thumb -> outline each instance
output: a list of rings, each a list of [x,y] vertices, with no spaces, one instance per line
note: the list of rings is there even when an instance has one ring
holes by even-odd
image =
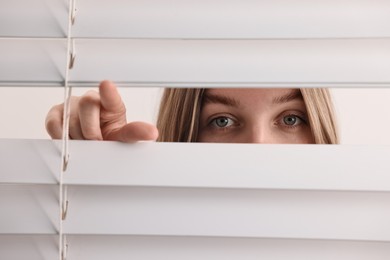
[[[120,128],[115,130],[108,134],[107,139],[110,140],[114,140],[129,143],[140,141],[156,141],[159,135],[158,130],[154,125],[148,123],[142,122],[133,122],[127,124]]]
[[[113,82],[107,80],[100,82],[99,88],[99,92],[101,100],[101,104],[104,110],[115,113],[121,112],[125,110],[125,107],[122,100],[117,88]]]

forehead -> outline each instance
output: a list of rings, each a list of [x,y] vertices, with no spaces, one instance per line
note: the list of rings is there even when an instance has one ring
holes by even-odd
[[[301,93],[299,89],[285,88],[253,88],[249,89],[237,88],[219,88],[217,89],[207,89],[205,93],[207,97],[208,96],[221,96],[231,98],[241,102],[253,101],[274,102],[283,101],[283,99],[290,99],[301,98]]]

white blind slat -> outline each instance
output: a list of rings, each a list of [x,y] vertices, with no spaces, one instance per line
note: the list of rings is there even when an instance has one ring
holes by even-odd
[[[203,259],[231,260],[242,259],[254,260],[259,258],[276,260],[295,259],[307,259],[330,260],[334,259],[353,260],[359,259],[382,260],[389,256],[390,251],[388,243],[370,243],[338,241],[289,240],[277,239],[215,238],[171,237],[160,237],[138,236],[133,237],[121,236],[69,236],[69,243],[74,245],[73,252],[69,250],[69,256],[72,259],[101,259],[114,258],[120,260],[132,257],[139,259],[161,259],[161,256],[167,256],[171,259],[177,260],[186,259],[190,260]]]
[[[121,185],[199,187],[298,189],[390,191],[388,156],[389,146],[361,146],[357,145],[345,146],[315,145],[264,145],[242,144],[210,144],[194,143],[190,144],[176,143],[142,143],[131,145],[123,145],[111,142],[91,142],[87,145],[78,141],[72,141],[71,146],[73,157],[68,169],[70,173],[63,177],[66,184]],[[161,175],[161,169],[170,169],[165,171]]]
[[[61,165],[61,143],[48,140],[34,140],[12,139],[0,139],[0,183],[11,184],[58,184],[60,167]]]
[[[77,47],[78,53],[78,64],[74,68],[70,80],[74,82],[82,82],[95,81],[99,78],[109,78],[119,82],[126,81],[141,85],[148,82],[163,85],[172,83],[188,85],[192,83],[200,85],[225,85],[233,84],[240,85],[261,83],[265,84],[290,83],[321,83],[323,88],[328,83],[390,83],[390,76],[387,69],[390,65],[390,40],[319,40],[307,41],[303,40],[281,41],[208,41],[152,40],[114,40],[98,41],[80,40]],[[101,60],[105,60],[105,66],[101,66]]]
[[[75,37],[108,37],[159,38],[297,38],[378,37],[390,37],[390,19],[388,15],[390,10],[390,3],[386,0],[375,1],[363,0],[356,1],[350,0],[319,0],[315,1],[305,0],[292,1],[280,0],[254,0],[202,0],[198,1],[186,0],[167,0],[157,1],[149,0],[143,1],[137,0],[129,1],[117,0],[108,2],[102,1],[84,0],[77,4],[79,8],[78,14],[80,18],[74,28]]]
[[[72,186],[68,189],[70,206],[67,219],[64,223],[64,229],[66,234],[85,234],[146,235],[236,237],[313,239],[380,241],[390,241],[390,227],[387,222],[390,217],[390,208],[388,204],[390,193],[299,191],[230,189],[161,188],[157,187],[146,188],[124,187],[88,187]]]
[[[205,259],[229,260],[244,259],[253,260],[261,258],[274,260],[297,259],[306,259],[331,260],[337,259],[348,260],[386,260],[390,254],[389,243],[375,242],[334,241],[314,240],[266,239],[227,238],[185,237],[138,236],[67,236],[69,246],[68,259],[76,260],[93,259],[102,260],[106,259],[125,260],[130,258],[155,260],[159,260],[163,256],[169,256],[169,259],[177,260],[188,259],[186,260]],[[57,237],[53,235],[30,236],[14,235],[0,235],[0,258],[14,260],[24,259],[35,260],[54,260],[58,254],[55,247]]]
[[[58,235],[41,235],[37,236],[29,235],[0,235],[0,259],[15,260],[23,259],[36,260],[52,260],[58,258]]]
[[[39,86],[47,84],[60,86],[63,84],[65,72],[64,69],[66,66],[66,40],[55,40],[33,39],[28,40],[18,39],[0,39],[0,54],[2,58],[0,61],[0,85],[11,86],[17,84],[29,86],[34,85],[34,83]]]
[[[390,20],[389,16],[390,4],[388,0],[361,0],[357,1],[349,0],[319,0],[315,1],[305,0],[294,1],[278,0],[271,1],[263,0],[230,0],[226,1],[214,0],[162,0],[158,1],[146,0],[132,0],[128,1],[120,0],[105,1],[81,0],[76,2],[77,12],[77,20],[72,31],[75,37],[110,38],[242,38],[340,38],[390,37]],[[67,0],[3,0],[0,10],[0,36],[11,37],[65,37],[67,30]]]
[[[88,84],[95,85],[104,78],[108,78],[119,83],[138,86],[193,86],[197,87],[252,86],[294,86],[321,87],[348,86],[358,87],[365,86],[387,86],[390,82],[390,75],[387,70],[390,66],[390,40],[293,40],[289,41],[277,40],[241,41],[228,40],[224,41],[138,40],[76,40],[76,63],[70,74],[70,85],[77,86]],[[3,58],[0,62],[0,67],[4,68],[0,73],[1,84],[6,85],[12,83],[62,85],[65,65],[65,40],[0,40],[0,53]]]
[[[58,185],[0,185],[0,207],[2,211],[0,215],[0,234],[35,234],[39,235],[46,234],[57,234],[58,230],[59,214],[58,189]],[[29,173],[34,176],[34,172]]]
[[[258,145],[248,144],[154,143],[123,144],[114,142],[78,141],[70,140],[71,160],[68,166],[68,174],[64,175],[64,183],[71,185],[142,186],[180,187],[240,188],[323,190],[376,191],[390,191],[390,171],[388,162],[389,146],[345,145]],[[60,161],[59,142],[48,140],[22,140],[0,139],[1,170],[0,181],[4,183],[25,184],[57,184],[56,173]],[[161,173],[161,169],[170,169],[165,171]],[[30,173],[34,170],[34,176]]]
[[[0,37],[31,37],[35,38],[46,37],[52,37],[61,38],[66,37],[67,30],[68,10],[68,0],[52,0],[48,1],[44,0],[2,0],[0,4]]]

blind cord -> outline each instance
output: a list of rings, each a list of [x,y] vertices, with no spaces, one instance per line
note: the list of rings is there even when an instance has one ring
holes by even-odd
[[[75,0],[69,0],[69,7],[67,42],[66,63],[64,85],[64,100],[63,123],[62,148],[61,156],[62,158],[62,162],[59,180],[59,206],[60,210],[59,223],[59,260],[66,260],[67,256],[68,246],[66,236],[63,231],[63,221],[66,219],[69,201],[68,200],[67,191],[67,187],[63,183],[63,176],[67,170],[68,165],[70,156],[69,149],[69,130],[70,108],[70,100],[71,96],[72,88],[69,84],[69,78],[70,70],[73,68],[75,60],[75,45],[74,40],[71,36],[72,31],[72,27],[75,21],[76,15],[76,11]]]

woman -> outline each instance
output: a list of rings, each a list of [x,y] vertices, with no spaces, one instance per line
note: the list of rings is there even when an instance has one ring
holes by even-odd
[[[158,117],[157,126],[142,122],[126,123],[126,109],[114,84],[108,81],[103,81],[99,87],[99,93],[91,90],[81,97],[72,97],[69,134],[72,139],[113,140],[128,142],[147,140],[153,140],[169,142],[224,142],[255,143],[303,143],[334,144],[339,143],[335,122],[332,104],[328,90],[322,89],[166,89],[162,98]],[[52,107],[46,118],[46,129],[52,138],[58,139],[62,137],[62,124],[63,104]]]

